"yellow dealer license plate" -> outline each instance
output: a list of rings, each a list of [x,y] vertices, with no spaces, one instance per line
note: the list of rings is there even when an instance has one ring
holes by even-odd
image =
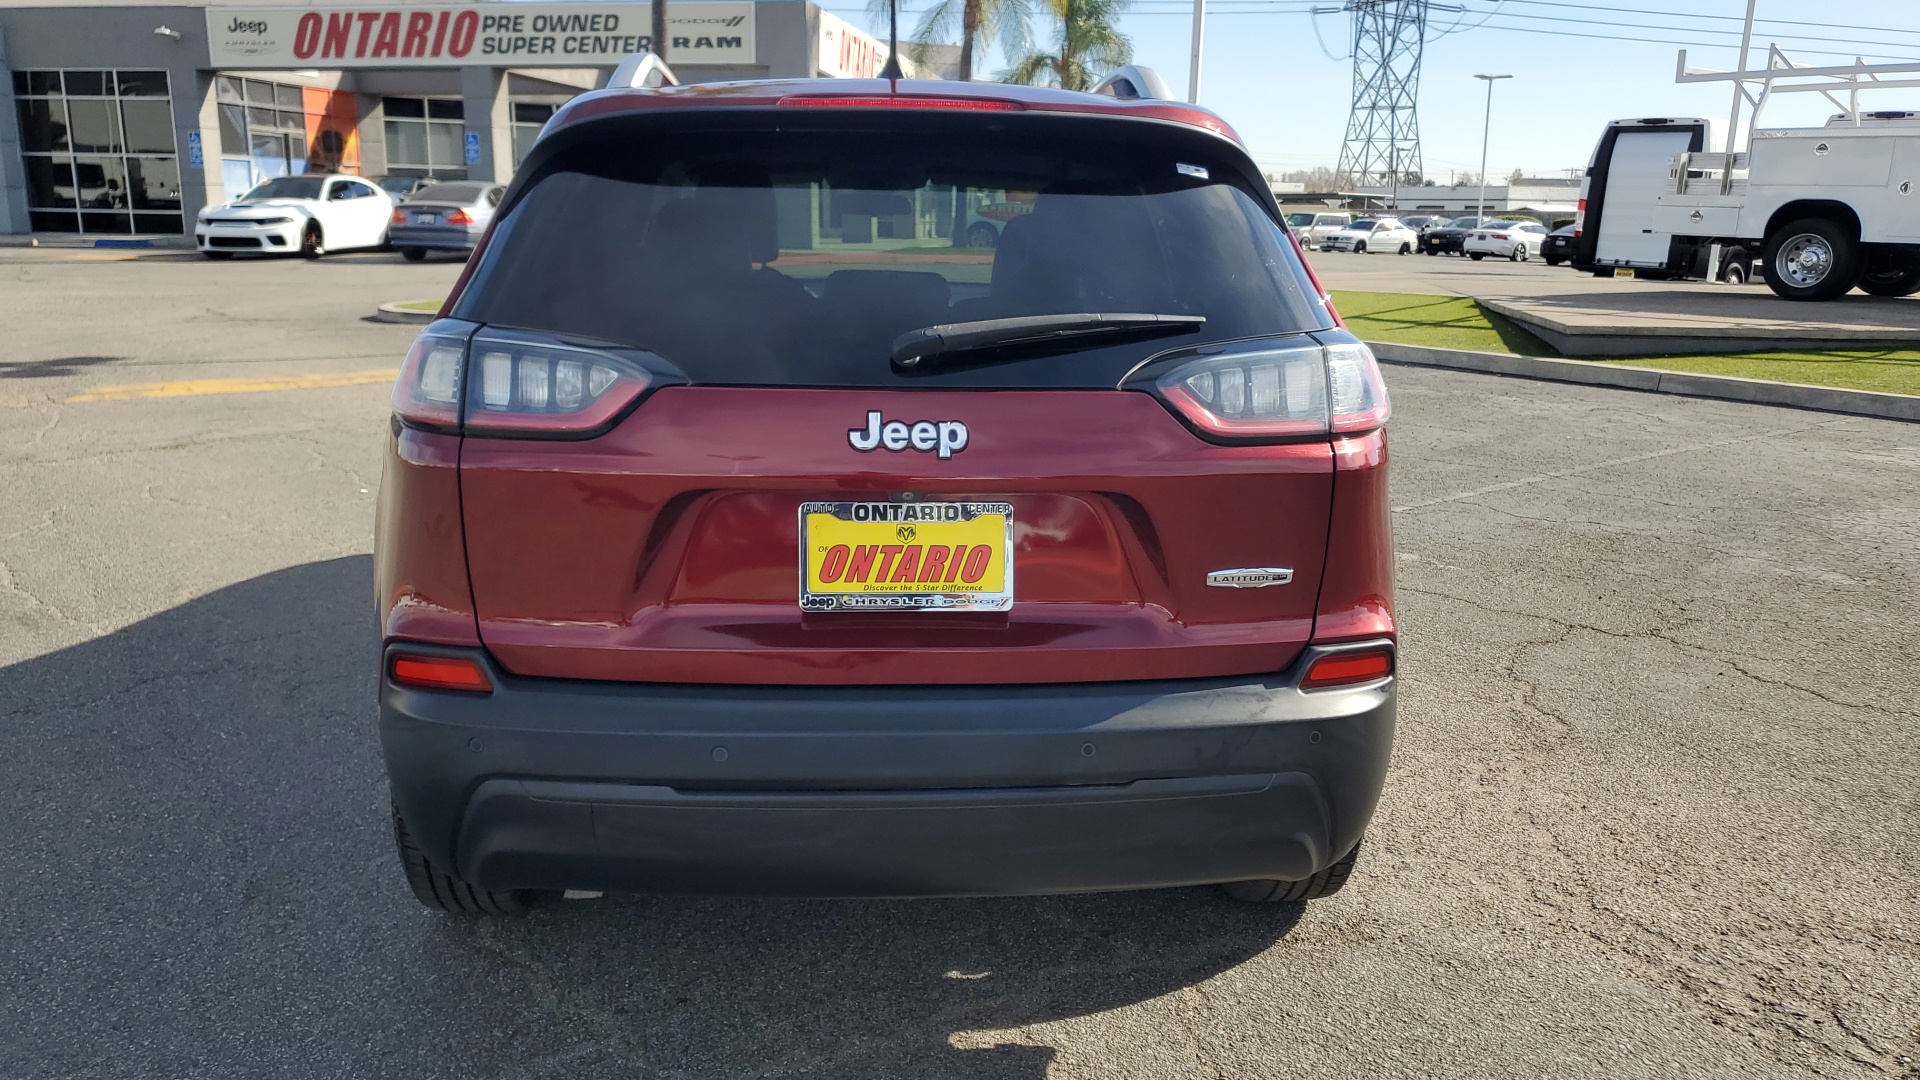
[[[1000,611],[1012,607],[1012,504],[999,502],[807,502],[800,505],[800,606],[808,611],[883,610]]]

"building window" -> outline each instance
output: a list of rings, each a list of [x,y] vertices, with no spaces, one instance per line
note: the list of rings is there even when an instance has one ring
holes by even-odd
[[[512,103],[512,136],[513,162],[516,169],[524,161],[544,126],[558,107],[553,104],[516,101]]]
[[[464,179],[468,176],[464,154],[464,111],[461,99],[440,98],[386,97],[383,101],[388,175]]]
[[[13,72],[31,229],[38,231],[100,234],[183,233],[181,184],[167,75],[164,71],[34,70]]]
[[[352,93],[224,75],[215,78],[222,151],[222,179],[229,198],[237,198],[257,184],[279,176],[309,173],[359,173],[356,101]]]

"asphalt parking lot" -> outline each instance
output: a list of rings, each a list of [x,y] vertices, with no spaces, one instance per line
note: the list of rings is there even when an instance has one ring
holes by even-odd
[[[377,645],[368,554],[390,372],[413,331],[363,320],[378,301],[439,295],[459,268],[371,254],[308,262],[81,259],[69,252],[0,250],[0,712],[10,746],[1,759],[0,1075],[8,1077],[472,1077],[1920,1077],[1920,426],[1425,369],[1389,369],[1404,684],[1394,770],[1352,885],[1309,907],[1241,908],[1209,890],[1026,899],[848,903],[626,896],[554,905],[512,922],[428,914],[406,892],[392,852],[372,716]]]

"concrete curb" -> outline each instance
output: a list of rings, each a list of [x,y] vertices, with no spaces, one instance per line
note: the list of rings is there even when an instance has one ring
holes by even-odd
[[[438,316],[437,309],[433,311],[418,311],[405,309],[399,305],[420,302],[418,301],[396,301],[379,305],[372,317],[375,321],[402,324],[424,324],[434,321]]]
[[[1920,423],[1920,396],[1852,390],[1724,376],[1703,375],[1621,365],[1406,345],[1387,342],[1368,342],[1378,358],[1385,363],[1446,368],[1483,373],[1814,410]]]

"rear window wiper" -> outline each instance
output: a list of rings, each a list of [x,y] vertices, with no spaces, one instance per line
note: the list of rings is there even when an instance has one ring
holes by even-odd
[[[1140,313],[1064,313],[941,324],[914,330],[900,336],[893,342],[892,363],[901,370],[920,371],[936,366],[943,358],[1011,348],[1036,356],[1105,344],[1116,338],[1149,337],[1197,331],[1206,321],[1205,316]]]

